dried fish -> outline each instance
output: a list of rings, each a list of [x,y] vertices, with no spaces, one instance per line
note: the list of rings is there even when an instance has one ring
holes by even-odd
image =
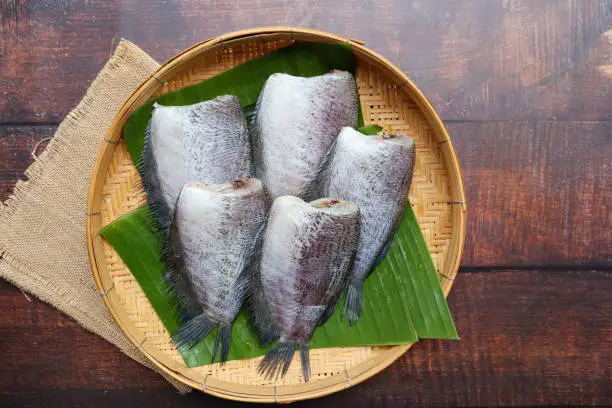
[[[253,128],[253,157],[256,175],[266,186],[273,200],[282,195],[300,196],[315,174],[322,159],[343,126],[356,126],[358,114],[356,87],[352,74],[344,71],[334,71],[324,75],[308,78],[291,76],[286,74],[273,74],[266,82],[259,98]]]
[[[372,271],[384,258],[388,251],[405,209],[412,178],[415,160],[415,144],[409,136],[401,135],[367,136],[351,128],[344,128],[324,160],[315,179],[309,187],[306,196],[310,199],[318,197],[332,197],[353,202],[359,206],[361,217],[361,229],[359,245],[347,288],[347,293],[344,309],[352,323],[359,319],[362,303],[362,286],[364,281]]]
[[[179,349],[190,349],[219,325],[212,359],[213,363],[221,343],[221,361],[226,361],[229,350],[232,324],[242,305],[247,288],[249,276],[248,268],[252,262],[257,239],[264,224],[270,202],[261,183],[258,179],[241,179],[222,184],[207,186],[197,183],[187,183],[181,191],[171,223],[166,255],[170,277],[179,278],[179,285],[174,285],[175,290],[182,299],[182,304],[192,308],[194,303],[198,303],[200,313],[189,320],[173,333],[172,338]]]
[[[299,347],[303,374],[306,381],[310,378],[309,353],[308,344],[315,328],[329,318],[343,290],[357,246],[359,234],[359,210],[353,203],[325,198],[308,203],[294,196],[284,196],[275,200],[270,212],[262,243],[261,258],[258,273],[254,276],[256,290],[252,295],[255,299],[251,302],[256,325],[264,341],[280,338],[264,358],[259,368],[259,372],[269,377],[286,373],[292,360],[294,352]]]

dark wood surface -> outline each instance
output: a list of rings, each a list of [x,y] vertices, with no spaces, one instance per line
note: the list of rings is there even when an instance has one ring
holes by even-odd
[[[0,0],[0,200],[8,197],[14,184],[32,161],[30,152],[38,141],[51,136],[64,115],[76,105],[110,53],[112,43],[121,36],[134,41],[160,62],[195,42],[233,30],[264,25],[310,26],[357,38],[401,67],[427,95],[446,121],[462,164],[469,210],[466,246],[460,274],[448,300],[462,339],[458,342],[425,340],[382,373],[352,389],[298,406],[377,405],[391,406],[612,405],[612,0],[372,0],[169,1],[136,1]],[[6,282],[0,281],[0,406],[166,406],[239,405],[199,393],[183,397],[159,377],[47,305],[25,296]]]

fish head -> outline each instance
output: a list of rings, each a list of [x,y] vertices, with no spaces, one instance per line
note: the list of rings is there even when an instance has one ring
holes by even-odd
[[[315,209],[328,214],[336,216],[349,215],[357,214],[359,210],[357,205],[352,202],[338,199],[334,198],[322,198],[310,202],[309,205]]]
[[[299,197],[291,196],[280,196],[274,202],[271,211],[270,217],[274,217],[274,215],[282,213],[287,214],[291,214],[295,217],[301,215],[308,216],[318,212],[322,215],[338,217],[345,216],[353,217],[358,215],[359,210],[357,205],[351,202],[333,198],[322,198],[310,202],[306,202]]]
[[[415,148],[415,144],[413,139],[407,135],[401,134],[393,134],[385,133],[376,137],[376,139],[382,142],[387,143],[398,145],[404,149],[408,151],[414,152]]]
[[[176,206],[177,214],[186,221],[190,219],[194,221],[200,219],[200,215],[205,212],[215,211],[219,211],[219,208],[229,202],[235,202],[253,196],[265,194],[261,181],[254,178],[243,178],[234,180],[224,183],[213,185],[207,185],[197,182],[190,182],[185,184],[181,190]]]
[[[259,179],[253,178],[242,178],[215,185],[207,185],[197,182],[190,182],[185,184],[181,192],[181,195],[186,194],[198,194],[198,192],[207,192],[208,194],[212,194],[224,196],[232,195],[233,196],[242,196],[251,194],[255,192],[259,192],[263,190],[263,185]]]

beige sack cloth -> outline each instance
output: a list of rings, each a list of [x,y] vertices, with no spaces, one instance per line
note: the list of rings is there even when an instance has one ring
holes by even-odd
[[[90,175],[103,139],[120,107],[136,88],[158,68],[159,64],[138,47],[127,41],[121,41],[110,59],[98,75],[77,107],[64,119],[46,149],[26,171],[27,180],[16,183],[13,194],[4,204],[0,204],[0,276],[22,289],[34,295],[75,319],[79,324],[115,345],[128,356],[148,367],[156,369],[128,339],[113,320],[95,285],[90,267],[86,243],[86,206]],[[190,388],[170,378],[165,377],[182,392],[187,392]]]

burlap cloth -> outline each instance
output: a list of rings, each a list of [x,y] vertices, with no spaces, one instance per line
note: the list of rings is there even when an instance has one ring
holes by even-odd
[[[128,339],[115,323],[98,292],[92,276],[86,245],[85,214],[90,175],[103,139],[120,107],[142,81],[147,79],[160,65],[138,47],[127,41],[121,41],[110,59],[98,75],[77,107],[64,119],[46,149],[26,171],[27,181],[18,181],[12,196],[0,205],[0,276],[25,291],[32,294],[73,318],[84,327],[115,345],[129,357],[150,368],[156,369]],[[166,377],[180,392],[187,392],[189,388],[170,378]]]

